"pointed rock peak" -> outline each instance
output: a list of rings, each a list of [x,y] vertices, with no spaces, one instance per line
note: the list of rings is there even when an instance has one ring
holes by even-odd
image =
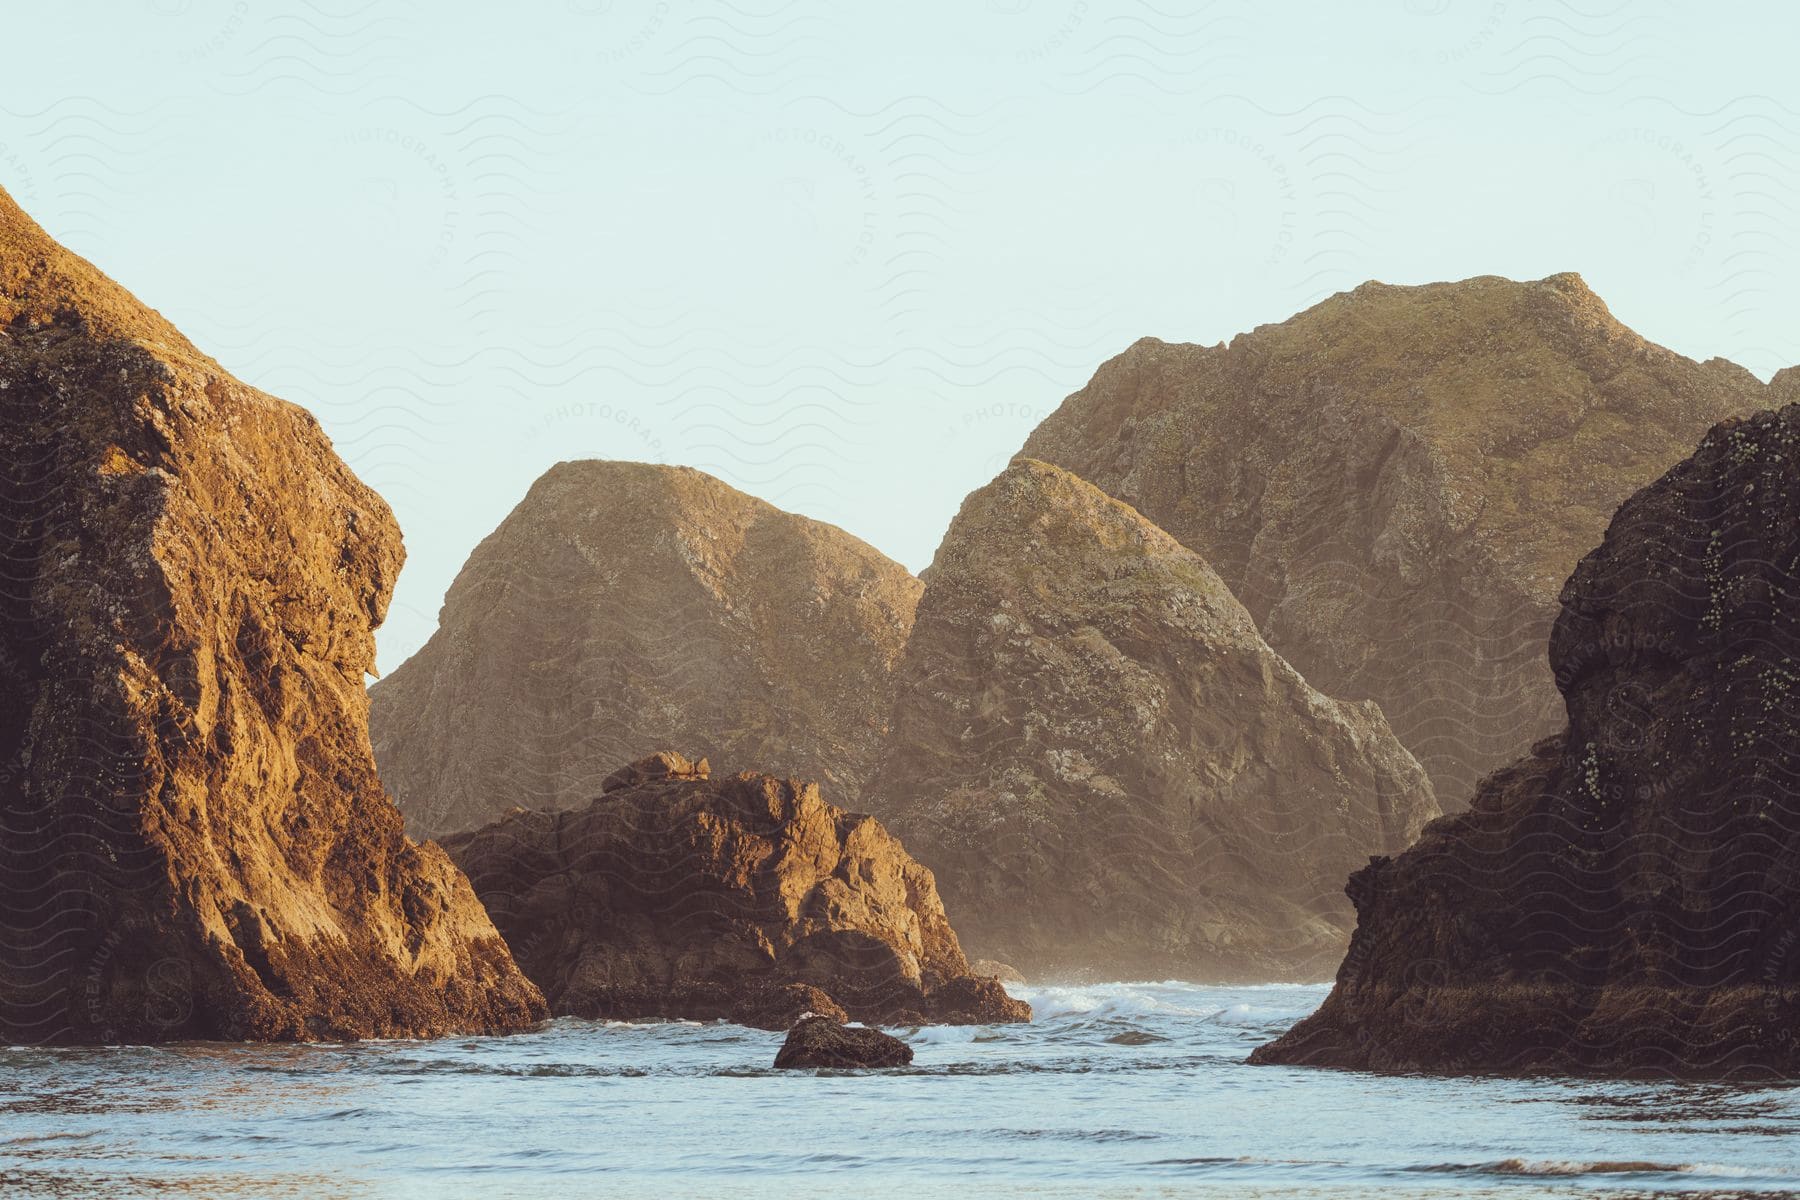
[[[950,912],[978,952],[1039,974],[1088,969],[1121,977],[1318,978],[1343,950],[1350,909],[1335,893],[1339,877],[1374,852],[1403,845],[1438,810],[1421,768],[1399,745],[1374,706],[1341,704],[1317,693],[1266,645],[1247,612],[1206,562],[1132,508],[1058,466],[1023,457],[967,498],[940,546],[899,671],[891,736],[865,806],[885,816],[939,877]]]
[[[413,1036],[523,1028],[544,1015],[542,998],[521,974],[464,878],[435,846],[412,844],[375,774],[362,680],[404,551],[389,508],[339,460],[310,414],[233,380],[127,292],[52,241],[8,200],[0,209],[0,541],[9,579],[0,614],[0,737],[12,761],[0,782],[0,1041],[127,1042]]]
[[[167,352],[204,358],[174,326],[84,259],[57,243],[0,187],[0,327],[24,328],[63,327],[93,336],[143,342]]]
[[[1554,274],[1544,278],[1541,283],[1567,295],[1583,299],[1590,298],[1599,299],[1583,278],[1578,272],[1568,271]]]
[[[875,550],[840,528],[781,508],[766,500],[743,491],[709,473],[690,466],[627,460],[569,459],[552,466],[532,485],[518,510],[526,512],[536,511],[545,518],[565,522],[579,514],[592,515],[607,513],[681,525],[702,517],[720,520],[734,529],[765,521],[812,528],[820,537]]]
[[[1327,314],[1341,307],[1354,311],[1386,311],[1409,316],[1430,310],[1433,319],[1457,325],[1472,322],[1504,322],[1528,315],[1547,298],[1561,311],[1578,313],[1590,321],[1621,329],[1605,303],[1577,272],[1560,272],[1535,281],[1522,281],[1495,275],[1476,276],[1460,280],[1400,285],[1371,280],[1348,292],[1341,293],[1283,323],[1262,328],[1276,329],[1305,324],[1313,314]]]
[[[992,550],[1003,558],[1023,557],[1034,563],[1047,563],[1044,545],[1019,542],[1011,535],[1028,526],[1043,534],[1061,533],[1068,537],[1098,544],[1127,537],[1143,549],[1197,558],[1131,506],[1110,496],[1068,470],[1040,460],[1021,456],[1014,459],[999,476],[967,497],[943,545],[954,550],[965,538],[998,543]]]
[[[538,485],[577,486],[611,485],[665,490],[671,492],[713,492],[730,494],[760,503],[767,503],[735,488],[715,476],[690,466],[630,460],[574,459],[556,463],[539,478]]]
[[[907,569],[840,528],[779,508],[692,467],[590,460],[562,462],[544,474],[507,518],[476,548],[446,594],[437,631],[422,650],[371,689],[371,728],[382,775],[417,833],[436,835],[484,823],[512,802],[559,810],[588,802],[617,765],[660,745],[704,755],[724,774],[757,767],[821,781],[833,801],[852,802],[884,735],[892,677],[923,586]]]
[[[1629,333],[1614,317],[1605,301],[1593,291],[1582,276],[1574,272],[1563,272],[1546,277],[1540,282],[1540,286],[1547,287],[1561,296],[1578,312],[1616,327]],[[1633,339],[1638,336],[1632,332]]]
[[[1556,726],[1562,706],[1541,652],[1562,583],[1623,500],[1683,456],[1713,423],[1800,392],[1789,378],[1770,389],[1744,369],[1719,361],[1703,365],[1647,341],[1618,322],[1579,276],[1567,273],[1524,282],[1492,276],[1414,286],[1369,283],[1216,348],[1172,344],[1115,357],[1033,432],[1020,453],[1064,467],[1127,503],[1204,557],[1254,616],[1268,643],[1328,695],[1373,698],[1428,770],[1446,807],[1462,807],[1479,779]]]

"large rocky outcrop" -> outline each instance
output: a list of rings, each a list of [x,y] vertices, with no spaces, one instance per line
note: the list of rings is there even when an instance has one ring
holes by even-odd
[[[491,825],[444,839],[556,1014],[586,1017],[730,1019],[757,1025],[779,1024],[806,1009],[833,1016],[820,1002],[820,992],[858,1021],[984,1023],[1030,1019],[1029,1007],[1009,997],[995,979],[973,977],[938,896],[934,879],[878,821],[825,803],[816,785],[749,772],[711,779],[706,766],[665,751],[614,775],[605,794],[576,810],[515,810]]]
[[[554,466],[471,556],[446,596],[438,630],[423,649],[372,689],[374,746],[383,776],[415,831],[434,834],[486,823],[513,804],[554,809],[587,802],[611,767],[670,744],[698,750],[722,773],[753,767],[819,781],[834,802],[853,803],[882,738],[891,697],[890,671],[907,637],[921,584],[898,564],[833,526],[787,513],[691,468],[583,460]]]
[[[1135,507],[1208,560],[1255,617],[1267,641],[1316,687],[1339,698],[1375,698],[1401,740],[1427,769],[1447,810],[1462,808],[1479,778],[1557,727],[1562,709],[1542,654],[1560,586],[1624,499],[1681,459],[1715,421],[1767,406],[1770,394],[1748,371],[1719,359],[1700,364],[1646,341],[1619,323],[1577,276],[1560,275],[1528,284],[1490,277],[1417,288],[1368,284],[1216,347],[1143,340],[1104,366],[1030,437],[1022,453],[1066,467]]]
[[[51,240],[0,191],[0,712],[0,1042],[409,1036],[522,1027],[544,1014],[540,994],[522,977],[463,876],[437,847],[412,845],[378,782],[366,732],[365,676],[403,549],[387,506],[351,474],[307,412],[236,382],[153,311]]]
[[[1800,1075],[1800,578],[1800,406],[1719,425],[1689,459],[1624,504],[1601,543],[1567,581],[1549,655],[1566,700],[1567,728],[1482,784],[1469,811],[1434,823],[1416,846],[1397,858],[1379,858],[1350,880],[1360,919],[1351,950],[1324,1005],[1254,1061],[1430,1071],[1550,1070]]]
[[[938,877],[964,937],[978,952],[1015,964],[1034,978],[1084,971],[1108,977],[1327,978],[1346,945],[1353,914],[1340,895],[1343,878],[1372,853],[1399,850],[1438,812],[1428,781],[1371,703],[1340,703],[1316,692],[1260,638],[1249,615],[1204,561],[1133,510],[1059,468],[1023,459],[965,501],[925,576],[928,584],[899,674],[891,745],[867,798]]]

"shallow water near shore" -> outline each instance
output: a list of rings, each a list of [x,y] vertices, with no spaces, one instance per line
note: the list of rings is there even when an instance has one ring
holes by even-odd
[[[560,1022],[515,1037],[291,1047],[203,1044],[150,1048],[0,1050],[0,1194],[8,1196],[644,1196],[1031,1195],[1468,1196],[1714,1194],[1800,1190],[1800,1088],[1692,1083],[1425,1079],[1242,1065],[1243,1056],[1318,1005],[1324,986],[1211,987],[1174,983],[1012,988],[1035,1005],[1039,1019],[1029,1027],[929,1028],[908,1033],[916,1063],[899,1072],[775,1072],[769,1067],[782,1035],[721,1024]]]

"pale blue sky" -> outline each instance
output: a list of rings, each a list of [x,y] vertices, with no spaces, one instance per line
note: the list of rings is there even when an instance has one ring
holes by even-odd
[[[346,458],[397,510],[411,554],[380,647],[389,670],[430,635],[443,591],[467,554],[551,463],[576,456],[691,463],[778,504],[842,525],[917,570],[965,494],[994,474],[1042,416],[1139,335],[1213,343],[1360,283],[1580,271],[1626,323],[1684,353],[1732,357],[1762,375],[1800,359],[1800,12],[1792,4],[1423,0],[1304,4],[974,0],[900,5],[569,0],[519,4],[125,0],[4,6],[7,72],[0,76],[0,181],[54,234],[132,288],[244,379],[314,409]]]

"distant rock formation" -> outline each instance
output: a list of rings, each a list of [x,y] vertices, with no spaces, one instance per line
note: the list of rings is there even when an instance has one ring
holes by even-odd
[[[790,1030],[773,1064],[778,1069],[829,1068],[845,1069],[866,1068],[889,1068],[910,1065],[914,1056],[912,1048],[901,1040],[876,1029],[848,1027],[826,1016],[808,1016]]]
[[[868,802],[936,872],[967,944],[1039,978],[1085,972],[1103,977],[1326,978],[1341,957],[1354,917],[1340,894],[1344,877],[1373,853],[1398,851],[1438,812],[1429,783],[1371,703],[1340,703],[1316,692],[1261,640],[1249,615],[1204,561],[1130,508],[1058,467],[1022,459],[964,502],[926,575],[928,584],[900,671],[890,747],[868,791]]]
[[[1515,757],[1561,722],[1561,706],[1542,653],[1561,584],[1625,498],[1683,458],[1713,422],[1769,405],[1772,394],[1745,369],[1719,359],[1700,364],[1646,341],[1619,323],[1576,275],[1566,274],[1527,284],[1491,277],[1419,287],[1368,284],[1213,348],[1145,339],[1105,365],[1032,434],[1021,453],[1063,466],[1131,505],[1207,559],[1254,616],[1263,635],[1312,685],[1335,697],[1377,700],[1402,742],[1425,767],[1447,812],[1463,808],[1481,776]]]
[[[722,774],[752,767],[819,781],[833,802],[852,804],[879,748],[891,699],[890,671],[907,637],[921,584],[901,566],[833,526],[781,511],[692,468],[584,460],[559,464],[540,478],[520,505],[473,553],[446,596],[438,630],[423,649],[372,689],[372,731],[382,777],[417,833],[437,834],[485,824],[514,802],[533,808],[566,808],[588,801],[611,766],[670,744],[699,749]]]
[[[817,785],[752,773],[712,780],[681,755],[665,752],[632,766],[628,779],[579,810],[515,810],[494,824],[444,840],[556,1014],[586,1017],[736,1019],[761,1026],[792,1012],[796,1001],[816,1013],[819,997],[811,992],[769,1000],[770,990],[808,984],[857,1020],[902,1023],[987,1023],[1030,1019],[1029,1006],[1008,997],[996,979],[974,979],[939,898],[933,878],[877,820],[826,804]]]
[[[1416,847],[1355,874],[1349,888],[1360,915],[1354,942],[1325,1005],[1252,1061],[1396,1070],[1800,1075],[1800,612],[1800,406],[1717,426],[1691,458],[1625,503],[1601,542],[1568,580],[1548,655],[1567,702],[1567,728],[1482,784],[1470,811],[1433,824]]]
[[[368,740],[364,683],[403,547],[386,504],[352,475],[308,413],[235,381],[161,317],[51,239],[0,192],[0,771],[0,1043],[415,1036],[521,1028],[545,1015],[542,997],[521,975],[462,875],[436,846],[411,844],[378,782]]]
[[[1783,369],[1775,373],[1770,382],[1770,406],[1800,402],[1800,365]]]

